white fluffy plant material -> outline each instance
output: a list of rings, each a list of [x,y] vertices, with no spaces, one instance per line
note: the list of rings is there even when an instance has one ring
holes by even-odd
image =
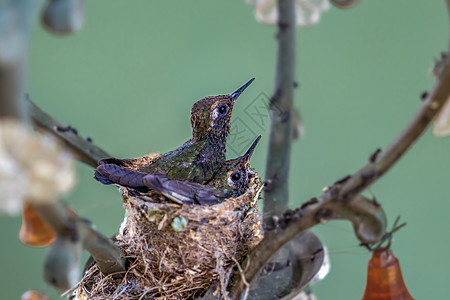
[[[303,27],[312,26],[319,22],[322,13],[329,9],[330,5],[328,0],[295,0],[296,22],[296,26]],[[254,7],[255,11],[255,18],[260,22],[269,25],[273,25],[277,23],[278,19],[277,0],[246,0],[248,4]]]
[[[436,136],[442,137],[446,137],[450,136],[450,97],[446,102],[441,110],[435,118],[432,133]]]
[[[0,212],[12,215],[19,214],[24,201],[37,204],[49,203],[57,200],[60,194],[69,191],[74,184],[75,173],[72,159],[70,155],[52,136],[46,135],[40,135],[32,131],[27,125],[15,120],[4,119],[0,121],[0,191]]]

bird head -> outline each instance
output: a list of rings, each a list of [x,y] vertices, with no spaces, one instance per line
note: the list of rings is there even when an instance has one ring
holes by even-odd
[[[245,192],[250,181],[256,173],[250,168],[250,160],[253,153],[262,135],[259,135],[244,155],[240,157],[230,160],[226,161],[223,165],[218,171],[215,176],[208,185],[219,189],[223,189],[231,192],[229,196],[237,197]]]
[[[235,102],[244,90],[253,82],[254,78],[253,78],[246,83],[234,92],[228,95],[222,95],[206,97],[196,102],[191,109],[191,123],[193,130],[193,136],[196,138],[204,138],[211,134],[219,135],[226,139],[229,133],[232,110]]]

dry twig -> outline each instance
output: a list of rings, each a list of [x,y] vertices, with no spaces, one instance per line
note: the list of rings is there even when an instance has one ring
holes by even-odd
[[[110,157],[108,153],[94,144],[90,138],[84,138],[78,135],[78,131],[70,126],[65,126],[48,114],[42,110],[27,96],[26,102],[28,111],[30,115],[33,124],[38,130],[51,133],[58,139],[62,141],[77,159],[95,168],[97,167],[97,161],[103,158]]]

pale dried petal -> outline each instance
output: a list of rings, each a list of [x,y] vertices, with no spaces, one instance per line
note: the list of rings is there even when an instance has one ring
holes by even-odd
[[[447,99],[447,100],[443,107],[436,117],[435,116],[434,123],[432,133],[437,136],[441,137],[445,137],[450,136],[450,99]]]
[[[298,294],[293,300],[318,300],[318,299],[314,294],[305,292],[306,291],[303,291]]]
[[[296,22],[297,26],[305,27],[306,26],[311,26],[317,23],[320,19],[321,13],[329,9],[330,5],[328,0],[295,0]],[[276,2],[276,0],[247,0],[247,3],[255,8],[255,16],[258,21],[267,24],[272,25],[277,23],[278,19],[278,12]]]
[[[38,135],[32,131],[25,125],[17,121],[7,120],[0,121],[0,188],[2,192],[0,195],[0,210],[9,214],[18,214],[24,199],[32,203],[44,203],[53,201],[57,199],[59,194],[66,192],[74,185],[74,169],[72,160],[69,154],[65,151],[61,145],[56,142],[52,136]]]

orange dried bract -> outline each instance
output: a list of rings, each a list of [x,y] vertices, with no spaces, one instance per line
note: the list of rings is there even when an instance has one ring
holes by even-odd
[[[402,273],[398,259],[393,254],[392,250],[380,249],[374,251],[372,256],[368,263],[368,270],[366,288],[362,300],[415,300],[410,294],[403,279]]]
[[[20,241],[26,245],[31,246],[37,247],[41,247],[46,246],[50,244],[55,240],[56,236],[55,232],[39,215],[32,206],[32,205],[28,203],[24,203],[22,207],[22,226],[20,230],[19,237]]]

